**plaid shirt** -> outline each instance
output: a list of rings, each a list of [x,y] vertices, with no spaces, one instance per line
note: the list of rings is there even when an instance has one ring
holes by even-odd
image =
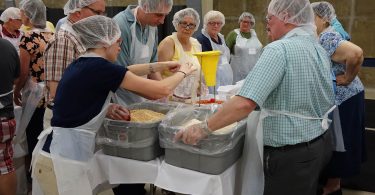
[[[265,47],[261,56],[253,69],[248,75],[239,95],[254,101],[262,108],[273,110],[285,111],[311,117],[322,117],[334,103],[334,96],[330,71],[331,64],[325,50],[320,46],[315,37],[309,35],[299,28],[295,28],[281,39],[273,42]],[[276,147],[295,144],[309,141],[317,137],[323,133],[320,120],[309,120],[283,115],[265,117],[263,123],[264,145]]]
[[[68,31],[62,28],[56,33],[56,36],[50,41],[44,54],[45,60],[45,81],[60,81],[63,74],[67,66],[73,62],[77,58],[87,50],[84,47],[80,42],[75,35]],[[68,19],[64,25],[71,28],[72,23]]]

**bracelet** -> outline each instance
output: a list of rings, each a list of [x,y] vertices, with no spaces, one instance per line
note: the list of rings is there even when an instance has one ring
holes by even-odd
[[[185,72],[181,71],[177,71],[175,72],[179,72],[184,74],[184,78],[186,78],[187,74]]]
[[[212,130],[208,128],[208,120],[206,120],[200,123],[200,125],[201,129],[208,135],[212,134]]]
[[[155,73],[155,72],[154,68],[152,64],[149,64],[149,72],[151,73]]]

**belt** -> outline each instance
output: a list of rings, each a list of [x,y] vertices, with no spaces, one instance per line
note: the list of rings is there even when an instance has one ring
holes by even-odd
[[[313,144],[323,138],[327,133],[326,132],[321,135],[307,142],[304,142],[293,145],[287,145],[278,147],[268,146],[264,146],[264,149],[277,150],[289,150],[305,147],[307,147]]]

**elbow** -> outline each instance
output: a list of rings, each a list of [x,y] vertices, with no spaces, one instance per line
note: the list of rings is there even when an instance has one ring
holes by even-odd
[[[152,97],[150,98],[154,100],[159,99],[166,97],[172,93],[173,91],[173,89],[167,86],[160,86],[156,92],[157,93],[154,93]]]

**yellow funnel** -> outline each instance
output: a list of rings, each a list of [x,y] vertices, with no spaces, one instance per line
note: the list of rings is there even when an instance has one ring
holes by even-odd
[[[215,51],[210,51],[194,53],[193,55],[197,56],[198,59],[201,65],[201,68],[203,72],[204,77],[206,82],[206,86],[215,86],[216,84],[216,75],[217,65],[219,61],[221,53],[219,50],[213,50]]]

